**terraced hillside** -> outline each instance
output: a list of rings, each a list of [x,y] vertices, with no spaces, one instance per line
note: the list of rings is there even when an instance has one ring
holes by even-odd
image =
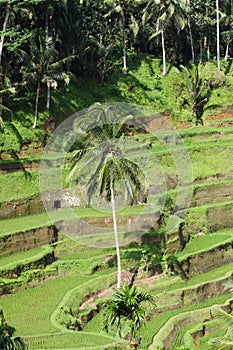
[[[224,121],[209,121],[208,125],[183,129],[180,134],[191,158],[193,170],[193,182],[188,184],[192,191],[192,199],[185,209],[187,212],[177,228],[168,232],[165,229],[169,218],[174,214],[177,195],[177,185],[179,180],[175,163],[165,146],[156,140],[153,133],[153,123],[150,124],[149,133],[132,136],[139,140],[140,145],[149,144],[165,175],[167,188],[166,198],[163,212],[145,227],[145,234],[136,241],[125,247],[121,247],[123,281],[129,283],[133,278],[137,285],[155,295],[157,305],[156,309],[149,309],[146,325],[141,331],[141,342],[140,349],[175,349],[181,345],[185,345],[190,349],[195,349],[198,341],[199,349],[207,349],[207,339],[223,332],[217,321],[211,319],[210,310],[214,304],[222,305],[230,311],[233,295],[224,290],[224,284],[232,274],[233,266],[233,174],[232,151],[233,145],[231,119],[225,117]],[[101,304],[116,282],[116,257],[114,248],[100,248],[83,245],[68,238],[53,224],[44,209],[39,192],[39,180],[38,159],[35,159],[30,168],[13,167],[13,171],[6,171],[6,161],[1,164],[0,182],[2,190],[0,198],[0,217],[1,297],[0,303],[3,308],[7,321],[17,329],[17,333],[24,337],[30,349],[101,349],[126,348],[126,342],[116,337],[114,332],[107,334],[101,329],[102,316]],[[111,232],[111,217],[90,208],[79,206],[75,210],[79,218],[85,222],[94,222],[100,225],[107,222]],[[125,209],[117,219],[139,217],[142,205],[136,205]],[[59,209],[54,211],[60,221],[62,213]],[[153,260],[154,251],[161,259]],[[147,215],[155,215],[152,211]]]

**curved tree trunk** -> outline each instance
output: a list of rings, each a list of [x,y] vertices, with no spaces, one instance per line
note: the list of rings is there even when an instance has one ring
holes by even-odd
[[[112,185],[111,188],[111,196],[112,212],[114,231],[115,243],[116,247],[117,261],[118,270],[117,279],[117,288],[120,288],[121,282],[121,264],[120,257],[119,242],[117,228],[116,214],[115,207],[114,189]]]

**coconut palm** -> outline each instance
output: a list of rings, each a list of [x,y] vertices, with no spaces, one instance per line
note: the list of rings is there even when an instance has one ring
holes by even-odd
[[[52,37],[46,38],[46,33],[40,30],[39,29],[31,40],[30,45],[30,55],[26,54],[24,58],[25,62],[25,66],[21,68],[21,73],[23,74],[23,78],[24,82],[32,82],[36,83],[35,109],[34,118],[33,128],[36,128],[38,119],[39,97],[41,92],[42,84],[46,84],[47,88],[47,95],[46,108],[49,110],[50,106],[51,88],[56,88],[58,83],[57,82],[58,80],[62,80],[68,83],[69,79],[68,75],[62,71],[62,66],[66,59],[60,60],[57,59],[57,53],[55,49],[55,45],[54,41]]]
[[[22,350],[26,349],[26,346],[22,338],[18,337],[12,338],[12,336],[14,332],[14,328],[11,327],[7,325],[6,321],[5,321],[2,309],[0,307],[0,350]]]
[[[230,45],[232,41],[232,37],[233,19],[233,0],[227,0],[226,2],[225,0],[222,6],[223,6],[225,24],[226,24],[228,28],[227,31],[227,41],[225,53],[225,61],[227,61],[229,57],[229,51]]]
[[[139,199],[146,199],[147,192],[146,179],[144,174],[137,164],[126,158],[120,146],[123,139],[126,128],[126,124],[130,116],[123,117],[121,120],[117,120],[115,108],[111,105],[106,108],[96,105],[90,108],[86,116],[75,122],[74,129],[84,132],[88,137],[89,143],[87,148],[79,149],[74,152],[72,168],[68,178],[69,182],[79,183],[81,178],[80,167],[80,161],[84,156],[89,155],[86,165],[86,167],[90,173],[92,163],[96,161],[94,169],[88,180],[85,179],[87,183],[87,196],[89,206],[92,197],[97,192],[102,197],[111,203],[114,233],[116,249],[118,267],[117,284],[117,288],[120,288],[121,280],[121,267],[118,235],[116,215],[116,206],[115,201],[118,185],[123,183],[125,192],[130,200],[129,204],[137,203]],[[74,137],[80,140],[80,136],[77,135]]]
[[[129,323],[130,331],[130,340],[132,348],[137,348],[139,344],[136,338],[137,333],[140,328],[144,323],[146,312],[146,303],[156,306],[155,301],[153,296],[146,292],[140,290],[134,285],[128,285],[124,284],[118,289],[116,288],[113,295],[104,303],[104,319],[103,323],[104,329],[108,332],[110,327],[116,325],[118,329],[120,337],[122,334],[122,329],[124,324]]]
[[[150,40],[157,36],[159,34],[161,34],[162,53],[163,59],[163,75],[166,75],[167,71],[166,66],[166,60],[165,37],[165,31],[168,24],[173,19],[178,30],[182,30],[185,26],[185,15],[187,11],[187,7],[188,1],[186,0],[160,0],[154,1],[156,0],[150,0],[147,5],[144,11],[143,21],[145,22],[149,20],[153,15],[155,13],[157,17],[156,24],[156,31],[150,38]]]

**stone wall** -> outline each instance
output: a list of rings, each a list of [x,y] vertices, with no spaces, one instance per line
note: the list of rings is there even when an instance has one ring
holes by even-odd
[[[217,208],[208,209],[207,214],[207,225],[208,229],[212,232],[214,232],[227,228],[233,228],[233,206],[229,205],[228,205]]]
[[[44,206],[41,199],[40,195],[35,195],[35,196],[28,198],[13,200],[9,202],[6,202],[0,203],[0,219],[12,218],[16,217],[23,216],[31,215],[43,212],[44,210]]]
[[[53,225],[49,227],[44,227],[32,229],[24,232],[20,232],[12,234],[7,235],[0,237],[0,256],[5,256],[16,252],[25,251],[29,249],[44,245],[53,243],[53,242],[57,241],[57,229]]]
[[[189,278],[195,275],[203,273],[212,269],[212,268],[216,268],[233,261],[233,242],[229,242],[205,252],[189,257],[180,263],[180,269],[182,269],[188,278]]]
[[[194,194],[194,198],[192,201],[192,206],[198,206],[207,204],[211,203],[224,202],[233,200],[233,185],[231,182],[230,184],[210,185],[206,187],[196,189]]]

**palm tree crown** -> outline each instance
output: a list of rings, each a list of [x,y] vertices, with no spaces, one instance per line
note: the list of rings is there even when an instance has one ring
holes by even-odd
[[[120,337],[121,335],[122,327],[124,323],[128,321],[130,325],[130,330],[131,340],[136,338],[136,333],[144,322],[146,311],[145,304],[148,303],[154,306],[156,305],[155,302],[154,297],[146,292],[141,291],[137,289],[136,285],[129,285],[123,284],[120,289],[115,289],[114,295],[107,300],[104,304],[104,329],[108,332],[110,326],[117,325],[119,332]]]

